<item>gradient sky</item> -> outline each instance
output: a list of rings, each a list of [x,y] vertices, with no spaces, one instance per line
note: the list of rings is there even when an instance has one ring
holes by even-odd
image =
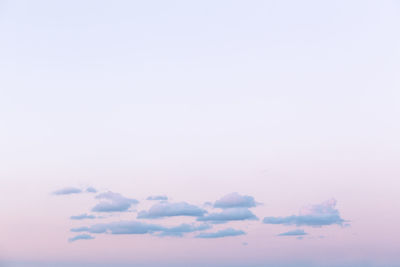
[[[396,1],[108,1],[101,0],[38,1],[0,0],[0,266],[60,266],[229,267],[310,267],[400,267],[400,193],[400,3]],[[121,223],[130,224],[123,229],[153,229],[144,234],[111,234],[121,228]],[[179,236],[171,236],[171,228],[185,224],[193,229]],[[148,200],[148,196],[166,196],[169,200]],[[92,233],[100,223],[107,233]],[[156,218],[160,211],[170,210],[168,217]],[[209,216],[224,217],[223,223],[211,220]],[[156,213],[150,209],[153,205],[162,205]],[[194,216],[174,216],[184,213]]]

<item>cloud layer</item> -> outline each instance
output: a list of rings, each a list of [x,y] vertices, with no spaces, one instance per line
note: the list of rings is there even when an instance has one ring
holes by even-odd
[[[70,232],[85,232],[89,233],[96,234],[106,233],[115,235],[128,234],[156,234],[159,236],[174,236],[181,237],[186,233],[190,233],[198,231],[206,230],[211,228],[211,226],[206,224],[197,225],[191,224],[182,224],[177,226],[171,227],[167,227],[156,224],[151,224],[143,222],[137,221],[121,221],[117,222],[113,222],[109,223],[97,224],[87,227],[72,228]]]
[[[336,204],[336,200],[332,199],[319,204],[313,205],[301,211],[299,215],[293,215],[285,217],[265,217],[263,221],[266,224],[281,224],[286,225],[307,226],[311,226],[318,227],[335,224],[339,225],[343,225],[344,220],[340,217],[339,211],[335,208]]]

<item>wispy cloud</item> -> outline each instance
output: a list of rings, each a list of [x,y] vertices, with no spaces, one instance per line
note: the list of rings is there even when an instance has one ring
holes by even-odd
[[[69,239],[69,242],[73,242],[79,240],[89,240],[94,239],[94,237],[90,235],[86,234],[80,234],[82,235],[78,235],[73,237]]]
[[[231,236],[237,236],[246,234],[244,231],[240,230],[236,230],[232,228],[228,228],[228,229],[221,230],[216,232],[208,233],[201,233],[196,236],[196,238],[221,238]]]
[[[77,194],[82,193],[82,190],[78,188],[74,187],[67,187],[60,189],[53,192],[54,195],[64,195]]]
[[[197,221],[209,221],[215,223],[222,223],[230,221],[252,220],[258,220],[258,219],[249,209],[245,208],[227,208],[229,209],[225,209],[218,213],[211,213],[207,215],[200,217],[198,217]]]
[[[189,204],[185,202],[180,202],[178,203],[159,203],[154,205],[147,211],[143,211],[139,212],[137,218],[155,219],[158,218],[178,216],[192,216],[196,217],[204,215],[207,211],[194,205]]]
[[[307,226],[311,226],[318,227],[335,224],[342,225],[345,220],[340,217],[339,211],[335,208],[336,204],[336,200],[332,199],[327,201],[320,204],[310,206],[305,209],[301,211],[299,215],[293,215],[285,217],[265,217],[263,221],[266,224],[281,224],[286,225]]]
[[[95,219],[97,217],[93,215],[89,215],[85,213],[86,214],[75,215],[77,216],[71,216],[70,219],[75,220],[91,219]]]
[[[96,196],[96,199],[102,199],[106,200],[99,203],[94,207],[93,207],[92,211],[97,212],[122,212],[126,211],[130,208],[132,204],[136,204],[140,202],[135,199],[125,197],[120,194],[111,192],[109,191],[110,192],[103,193]]]
[[[224,209],[229,208],[248,208],[255,207],[256,203],[253,197],[252,196],[240,195],[240,194],[236,192],[226,195],[220,199],[215,202],[214,205],[215,208],[220,208]]]
[[[154,195],[156,196],[151,196],[147,197],[147,200],[159,200],[164,201],[168,200],[168,197],[164,195]]]
[[[300,229],[295,229],[297,230],[293,230],[279,234],[277,235],[280,236],[300,236],[307,235],[307,234],[304,230]]]

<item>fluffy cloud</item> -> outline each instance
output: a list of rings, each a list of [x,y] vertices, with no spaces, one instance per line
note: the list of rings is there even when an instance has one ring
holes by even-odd
[[[192,224],[183,224],[173,227],[165,227],[160,225],[154,224],[150,224],[142,222],[136,221],[121,221],[119,222],[113,222],[109,223],[97,224],[87,227],[72,228],[70,232],[85,232],[94,234],[107,233],[115,235],[126,234],[156,234],[159,236],[177,236],[179,237],[186,233],[190,233],[198,231],[206,230],[211,228],[211,226],[207,224],[196,225]]]
[[[80,234],[82,235],[78,235],[73,237],[69,239],[69,242],[73,242],[79,240],[87,240],[94,239],[94,237],[90,235],[86,234]]]
[[[307,235],[307,234],[304,230],[300,229],[295,229],[297,230],[294,230],[282,233],[277,236],[300,236]]]
[[[64,195],[75,194],[82,193],[82,190],[78,188],[74,187],[65,187],[67,188],[63,188],[53,192],[54,195]]]
[[[139,212],[137,218],[144,218],[151,219],[167,217],[178,216],[192,216],[196,217],[204,215],[207,211],[194,205],[189,204],[185,202],[180,202],[178,203],[159,203],[154,205],[147,211],[143,211]]]
[[[165,201],[168,200],[168,197],[164,195],[157,195],[155,196],[150,196],[146,199],[149,200],[161,200]]]
[[[255,207],[256,203],[253,197],[249,196],[243,196],[235,192],[230,194],[226,195],[220,199],[215,202],[214,205],[215,208],[220,208],[224,209],[229,208],[248,208]]]
[[[335,208],[336,204],[336,200],[332,199],[327,201],[320,204],[310,206],[305,209],[298,214],[300,215],[293,215],[285,217],[265,217],[263,222],[267,224],[282,224],[286,225],[307,226],[311,226],[318,227],[335,224],[339,225],[343,225],[344,220],[340,217],[339,211]]]
[[[229,229],[226,229],[211,233],[201,233],[195,237],[198,238],[220,238],[224,237],[233,236],[244,235],[245,233],[244,231],[240,230],[236,230],[232,228],[227,228]]]
[[[249,220],[258,220],[258,219],[249,209],[245,208],[231,208],[227,209],[222,210],[222,212],[218,213],[212,213],[205,216],[200,217],[196,220],[201,221],[209,221],[215,223],[222,223],[230,221]]]
[[[102,199],[106,200],[99,203],[94,207],[93,207],[92,211],[97,212],[121,212],[126,211],[130,208],[132,204],[135,204],[140,203],[135,199],[127,198],[121,195],[122,194],[115,193],[108,191],[110,192],[102,193],[95,197],[98,199]]]
[[[97,217],[93,215],[89,215],[85,213],[86,214],[75,215],[77,216],[71,216],[70,219],[75,220],[91,219],[95,219]]]

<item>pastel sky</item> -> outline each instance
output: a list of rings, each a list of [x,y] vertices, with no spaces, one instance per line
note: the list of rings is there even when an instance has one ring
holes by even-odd
[[[85,0],[54,1],[0,0],[0,266],[11,267],[51,266],[72,267],[136,266],[156,267],[400,267],[400,1],[293,1],[123,1]]]

